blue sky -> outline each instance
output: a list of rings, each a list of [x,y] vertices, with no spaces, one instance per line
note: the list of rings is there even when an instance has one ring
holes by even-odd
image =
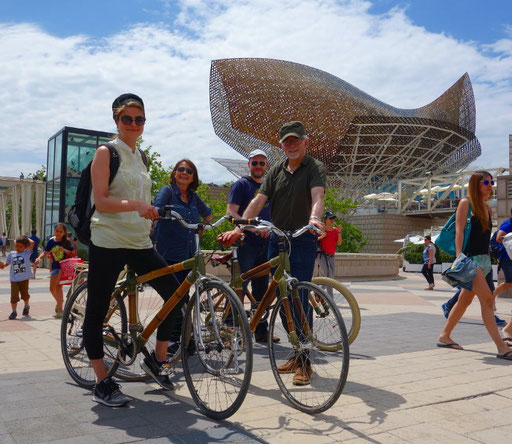
[[[109,109],[112,99],[122,92],[135,91],[145,99],[148,116],[144,140],[160,153],[165,164],[172,164],[186,154],[197,162],[202,180],[220,182],[233,179],[225,169],[212,161],[210,157],[241,158],[238,154],[214,135],[209,112],[208,82],[211,59],[238,57],[268,57],[302,63],[331,73],[390,105],[402,108],[417,108],[434,100],[468,71],[475,93],[477,112],[477,134],[484,153],[474,164],[485,167],[508,166],[508,135],[512,129],[512,3],[508,0],[279,0],[115,0],[63,1],[3,0],[0,16],[0,58],[2,62],[0,100],[4,108],[0,126],[2,135],[0,176],[18,176],[21,171],[29,174],[46,161],[46,140],[64,125],[108,131],[114,131]]]

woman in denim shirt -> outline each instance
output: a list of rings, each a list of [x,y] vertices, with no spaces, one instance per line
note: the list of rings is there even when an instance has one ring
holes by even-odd
[[[457,303],[451,310],[445,325],[439,337],[438,346],[460,350],[463,348],[451,339],[451,333],[473,300],[475,295],[478,297],[481,307],[482,320],[489,334],[496,345],[498,353],[497,358],[512,360],[512,351],[501,338],[495,321],[493,309],[494,298],[485,277],[491,269],[490,259],[488,253],[492,225],[490,208],[487,202],[492,196],[492,175],[486,171],[477,171],[469,178],[468,193],[468,199],[462,199],[458,206],[456,214],[456,228],[455,243],[456,257],[463,253],[464,228],[470,202],[472,207],[471,232],[464,254],[475,262],[477,266],[477,274],[473,281],[465,285],[461,292]]]
[[[199,186],[199,182],[197,169],[193,162],[188,159],[181,159],[176,165],[170,174],[170,185],[163,186],[158,192],[154,201],[154,207],[159,208],[172,204],[173,210],[178,213],[188,222],[194,224],[200,222],[201,217],[205,223],[212,219],[212,211],[195,192]],[[186,228],[177,220],[159,219],[155,228],[153,237],[156,242],[156,249],[169,265],[181,262],[192,257],[195,251],[194,238],[194,231]],[[179,314],[170,342],[175,344],[179,341],[183,316]],[[174,274],[180,283],[185,279],[188,269]]]

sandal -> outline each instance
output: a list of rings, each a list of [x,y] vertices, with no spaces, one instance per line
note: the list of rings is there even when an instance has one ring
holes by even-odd
[[[55,309],[56,313],[54,316],[54,318],[58,319],[62,319],[63,317],[63,310],[58,310],[57,308]]]

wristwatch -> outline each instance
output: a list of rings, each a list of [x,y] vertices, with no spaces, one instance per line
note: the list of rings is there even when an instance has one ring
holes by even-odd
[[[321,222],[323,222],[321,218],[317,216],[310,216],[310,219],[315,219]]]

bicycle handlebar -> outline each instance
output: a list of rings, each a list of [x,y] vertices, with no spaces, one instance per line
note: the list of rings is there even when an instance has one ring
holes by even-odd
[[[170,220],[174,219],[180,222],[183,227],[194,230],[199,229],[211,229],[215,228],[219,225],[226,220],[230,220],[232,216],[224,216],[214,223],[212,224],[208,223],[208,224],[201,223],[193,224],[186,222],[181,215],[174,210],[172,205],[166,205],[163,207],[158,208],[158,212],[161,218],[166,220]]]
[[[232,223],[239,226],[241,230],[252,228],[272,231],[278,235],[285,236],[290,235],[295,238],[300,236],[306,232],[311,230],[321,235],[323,232],[313,224],[309,224],[302,227],[292,232],[287,232],[280,229],[270,222],[259,218],[243,219],[236,219],[230,216],[223,216],[226,218]]]

